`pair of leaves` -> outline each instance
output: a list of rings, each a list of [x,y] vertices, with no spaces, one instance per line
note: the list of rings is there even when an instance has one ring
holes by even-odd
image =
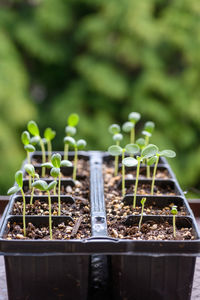
[[[9,189],[7,193],[9,195],[11,195],[18,192],[19,191],[23,188],[23,174],[21,170],[19,171],[17,171],[15,175],[15,180],[17,184],[17,185],[14,186]]]
[[[85,148],[87,144],[85,140],[81,139],[76,142],[75,139],[69,136],[68,136],[64,138],[64,143],[69,145],[70,146],[78,149],[81,150]]]
[[[31,164],[25,164],[24,168],[27,173],[32,177],[35,178],[33,177],[39,178],[39,176],[35,171],[35,169],[33,165]]]
[[[79,118],[78,114],[74,113],[72,113],[68,118],[67,122],[69,126],[73,127],[77,126],[79,122]]]
[[[30,135],[28,131],[24,131],[23,133],[22,131],[21,140],[24,145],[24,149],[29,152],[33,152],[35,151],[35,147],[31,144],[31,140]]]
[[[72,163],[68,160],[61,160],[61,155],[58,153],[54,154],[53,154],[51,158],[51,162],[48,162],[41,165],[44,167],[51,168],[51,176],[53,176],[55,178],[59,176],[60,172],[60,167],[71,167],[72,165]]]
[[[56,132],[50,128],[46,128],[44,132],[44,139],[45,137],[46,141],[50,141],[54,139],[56,135]]]
[[[32,187],[33,187],[40,190],[41,191],[49,191],[53,189],[55,189],[53,188],[57,185],[57,181],[52,181],[52,182],[48,184],[46,181],[42,180],[37,180],[39,181],[35,181],[32,185]]]
[[[177,208],[178,207],[174,205],[171,210],[171,212],[173,215],[177,215],[178,213]]]
[[[123,150],[123,148],[120,148],[122,147],[115,145],[113,145],[108,148],[109,155],[110,153],[113,156],[118,156],[122,154]],[[134,144],[129,144],[125,146],[125,151],[130,154],[134,154],[138,153],[140,149],[139,149],[138,145]]]
[[[161,151],[158,151],[155,156],[151,157],[148,161],[147,163],[149,166],[155,163],[158,158],[158,157],[162,156],[168,158],[172,158],[176,157],[176,153],[172,150],[165,150]]]
[[[110,125],[108,129],[109,133],[111,133],[113,135],[120,133],[120,126],[117,124],[113,124],[111,125]]]
[[[29,120],[27,127],[29,132],[34,136],[40,137],[40,132],[38,126],[35,121],[31,120],[30,122]]]
[[[143,135],[151,137],[151,136],[153,132],[155,127],[155,123],[151,121],[147,121],[149,122],[146,122],[144,126],[144,130],[142,132]]]

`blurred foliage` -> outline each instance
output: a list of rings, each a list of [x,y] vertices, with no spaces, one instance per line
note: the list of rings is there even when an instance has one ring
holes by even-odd
[[[20,142],[20,131],[25,128],[28,119],[35,118],[42,129],[49,126],[57,130],[57,136],[54,145],[58,150],[63,148],[64,129],[69,113],[76,112],[80,114],[79,136],[87,139],[89,149],[106,149],[111,142],[111,137],[107,131],[108,126],[113,122],[124,123],[130,111],[138,111],[144,117],[137,127],[138,135],[145,121],[152,120],[156,123],[155,133],[151,141],[159,145],[161,149],[168,147],[177,151],[177,159],[170,161],[182,185],[199,188],[200,170],[200,72],[200,9],[199,0],[165,0],[145,0],[141,1],[131,0],[56,0],[34,0],[20,1],[1,1],[0,20],[0,105],[1,181],[0,186],[3,193],[11,183],[14,170],[19,167],[23,152]]]

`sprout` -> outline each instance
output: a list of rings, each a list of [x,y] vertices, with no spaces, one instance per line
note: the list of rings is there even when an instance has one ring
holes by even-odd
[[[134,166],[137,164],[137,160],[131,157],[129,157],[125,158],[125,152],[127,152],[130,154],[134,154],[138,153],[139,149],[139,148],[137,145],[133,144],[129,144],[124,148],[119,147],[121,146],[114,145],[109,147],[108,150],[108,151],[111,155],[116,157],[117,156],[122,155],[122,197],[126,196],[125,195],[125,166]]]
[[[141,215],[138,228],[140,232],[141,228],[141,225],[143,217],[144,206],[146,201],[146,198],[142,198],[141,203],[142,204]]]
[[[123,125],[122,129],[126,132],[130,132],[130,143],[133,144],[135,143],[135,124],[140,120],[141,116],[139,113],[135,112],[131,112],[128,116],[129,122],[125,122]]]
[[[40,135],[39,129],[36,123],[37,122],[32,121],[29,121],[27,127],[29,132],[35,137],[36,137],[36,139],[34,139],[39,141],[42,152],[42,163],[44,164],[46,161],[45,149],[44,142]],[[42,177],[45,177],[45,169],[43,166],[42,171]]]
[[[61,160],[61,156],[58,152],[57,154],[53,154],[51,158],[51,162],[43,164],[42,166],[44,166],[48,168],[51,168],[51,172],[50,173],[52,177],[57,178],[58,176],[58,214],[60,217],[61,211],[61,203],[60,199],[61,181],[61,175],[60,168],[63,167],[71,167],[72,165],[72,163],[70,161],[66,160]],[[54,187],[54,195],[56,195],[56,184]]]
[[[34,180],[35,178],[39,179],[39,176],[36,172],[35,174],[35,169],[33,165],[31,164],[25,164],[24,169],[25,167],[25,171],[29,174],[29,187],[30,191],[32,187],[31,195],[30,204],[31,206],[32,204],[32,202],[34,194],[34,187],[31,186],[31,177],[33,178],[33,182],[34,184]]]
[[[51,202],[50,191],[57,185],[57,181],[52,181],[51,183],[47,184],[48,183],[42,180],[37,180],[39,181],[35,181],[32,185],[32,187],[41,190],[39,191],[43,191],[47,192],[48,196],[49,212],[49,228],[50,238],[52,241],[52,226],[51,209]]]
[[[153,195],[155,182],[156,173],[159,160],[159,157],[162,156],[170,158],[174,158],[176,155],[176,153],[174,151],[170,150],[164,150],[160,152],[157,148],[156,154],[152,156],[150,160],[148,160],[148,164],[149,166],[155,163],[154,169],[153,172],[152,182],[151,189],[151,195]]]
[[[136,143],[139,147],[141,151],[145,146],[145,139],[144,138],[140,138],[136,140]]]
[[[77,126],[79,121],[79,117],[78,114],[72,113],[68,118],[67,122],[68,126],[65,127],[65,132],[68,138],[69,137],[74,136],[76,133],[76,126]],[[68,152],[70,143],[66,142],[67,141],[65,137],[64,140],[64,160],[67,160],[68,158]]]
[[[21,191],[22,196],[23,200],[23,228],[24,236],[26,236],[26,224],[25,220],[26,204],[25,195],[23,189],[23,175],[22,171],[17,171],[15,175],[15,180],[17,184],[18,185],[15,185],[8,190],[7,194],[10,195],[14,194],[20,191]]]
[[[120,142],[123,138],[123,136],[120,132],[120,126],[117,124],[112,124],[111,126],[110,124],[108,131],[109,129],[109,131],[113,136],[113,141],[115,141],[117,146],[120,146]],[[118,172],[118,156],[115,156],[115,168],[114,175],[117,176]]]
[[[30,163],[30,152],[34,152],[35,150],[35,148],[32,144],[31,146],[31,140],[30,135],[28,131],[23,131],[21,136],[21,140],[27,153],[27,162]]]
[[[177,210],[177,206],[174,205],[171,210],[171,212],[173,216],[173,233],[175,239],[176,237],[176,216],[178,212]]]
[[[57,133],[50,128],[46,128],[44,132],[44,138],[45,138],[47,142],[48,158],[49,162],[51,160],[52,148],[52,146],[51,141],[55,138],[56,134]]]
[[[155,127],[155,123],[151,121],[147,121],[149,122],[146,122],[144,126],[144,131],[143,129],[142,133],[145,137],[145,145],[146,147],[149,143],[149,138],[151,137]],[[147,178],[150,178],[150,166],[148,164],[148,158],[146,161],[147,166],[146,169],[147,174],[146,172]]]

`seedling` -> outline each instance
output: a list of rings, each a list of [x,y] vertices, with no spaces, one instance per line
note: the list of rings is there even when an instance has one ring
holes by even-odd
[[[155,123],[151,121],[147,121],[149,122],[146,122],[144,126],[144,131],[143,129],[142,133],[145,137],[145,145],[146,147],[149,143],[149,140],[152,135],[153,132],[155,127]],[[147,178],[150,178],[150,166],[148,164],[148,158],[146,161],[147,166],[146,168],[146,172]]]
[[[115,145],[111,146],[108,148],[108,152],[113,156],[117,156],[122,155],[122,197],[126,196],[125,195],[125,166],[131,167],[129,166],[134,166],[137,164],[137,160],[131,157],[129,157],[125,158],[125,152],[129,153],[130,154],[135,154],[139,152],[139,147],[135,144],[129,144],[124,147],[126,148],[122,148],[119,146]]]
[[[139,113],[135,112],[131,112],[128,116],[129,121],[124,123],[122,127],[123,131],[126,132],[130,132],[130,143],[133,144],[135,143],[135,124],[140,120],[141,116]]]
[[[35,151],[35,147],[31,144],[31,140],[30,135],[28,131],[23,131],[21,136],[21,140],[24,146],[24,148],[27,154],[27,160],[29,164],[30,162],[30,152],[34,152]]]
[[[141,150],[141,155],[136,158],[138,162],[137,166],[136,175],[134,191],[133,202],[133,207],[135,210],[136,203],[136,199],[138,184],[140,169],[141,162],[145,159],[151,158],[151,157],[155,156],[155,155],[158,150],[157,146],[156,146],[152,144],[147,145],[149,146],[144,147],[142,151]]]
[[[146,200],[146,198],[142,198],[141,203],[142,206],[140,219],[138,228],[140,232],[141,229],[141,227],[143,216],[144,207]]]
[[[148,164],[149,166],[155,163],[153,173],[151,189],[151,195],[153,195],[154,190],[155,180],[157,169],[158,164],[160,156],[163,156],[169,158],[173,158],[177,155],[176,154],[175,152],[171,150],[167,150],[159,151],[157,147],[157,150],[154,156],[152,157],[148,160]]]
[[[50,191],[57,185],[57,181],[52,181],[52,182],[48,184],[43,180],[37,180],[39,181],[35,181],[32,185],[32,187],[41,190],[39,191],[43,191],[47,192],[48,196],[49,212],[49,228],[50,238],[52,241],[52,225],[51,208],[51,200]]]
[[[32,121],[29,121],[27,127],[29,132],[35,137],[36,137],[36,140],[39,140],[40,145],[42,152],[42,163],[44,164],[46,161],[45,148],[43,139],[41,138],[39,129],[36,123],[37,122]],[[45,177],[45,167],[43,167],[42,170],[42,177]]]
[[[141,151],[146,145],[145,144],[145,139],[144,138],[140,138],[136,140],[136,143],[139,147]]]
[[[79,121],[79,117],[78,114],[73,113],[68,117],[68,121],[67,119],[68,126],[65,127],[65,132],[68,137],[74,136],[76,133],[76,126],[77,126]],[[69,143],[65,142],[65,138],[64,141],[64,160],[67,160],[68,158],[69,145],[70,145]]]
[[[51,141],[55,138],[56,134],[56,132],[50,128],[46,128],[44,132],[44,138],[46,139],[47,145],[48,157],[48,161],[52,160],[51,159],[52,151],[52,145]]]
[[[25,195],[23,189],[23,175],[22,171],[17,171],[15,175],[15,180],[17,184],[18,185],[15,185],[8,190],[7,194],[10,195],[14,194],[20,191],[21,191],[22,196],[23,200],[23,228],[24,236],[26,236],[26,223],[25,218],[26,208],[26,204]]]
[[[173,235],[175,239],[176,237],[176,216],[178,213],[177,208],[178,207],[174,205],[171,210],[171,212],[173,216]]]
[[[120,142],[123,138],[123,136],[120,132],[120,126],[117,124],[113,124],[109,126],[109,131],[113,136],[113,141],[115,141],[117,146],[120,146]],[[115,156],[115,167],[114,176],[117,176],[118,172],[118,160],[119,156]]]
[[[71,167],[72,165],[72,163],[70,161],[66,160],[61,160],[61,156],[58,152],[57,154],[53,154],[51,158],[51,162],[49,162],[41,165],[47,167],[47,168],[51,168],[51,172],[50,173],[52,177],[57,178],[58,176],[58,214],[60,217],[61,211],[61,203],[60,199],[61,185],[61,175],[60,168],[63,167]],[[55,187],[54,185],[54,195],[55,193],[56,185]]]
[[[33,165],[31,164],[26,164],[24,167],[25,171],[29,174],[29,187],[30,191],[32,189],[31,194],[30,205],[32,205],[33,198],[34,194],[34,188],[32,188],[32,183],[31,181],[33,180],[34,183],[35,178],[39,179],[39,175],[35,172],[35,169]],[[31,179],[32,177],[32,180]]]

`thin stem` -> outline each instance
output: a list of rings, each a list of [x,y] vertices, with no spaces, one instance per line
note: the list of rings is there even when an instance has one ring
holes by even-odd
[[[135,126],[133,126],[132,130],[131,128],[130,137],[130,143],[133,144],[135,143]]]
[[[147,164],[146,169],[146,175],[149,180],[150,177],[150,166],[148,164],[148,158],[146,161]]]
[[[78,154],[78,150],[76,146],[75,148],[74,162],[73,175],[73,179],[75,182],[76,178],[77,164]]]
[[[23,200],[23,226],[24,236],[26,236],[26,223],[25,219],[26,209],[26,201],[24,192],[22,188],[21,187],[21,192]]]
[[[175,239],[176,237],[176,217],[177,216],[173,215],[173,233]]]
[[[56,185],[54,188],[54,196],[56,196]]]
[[[64,147],[64,160],[68,160],[68,156],[69,144],[66,143]]]
[[[159,160],[159,155],[157,155],[157,160],[156,160],[153,172],[152,182],[151,189],[151,195],[153,195],[154,189],[155,180],[157,168]]]
[[[139,227],[139,232],[141,229],[141,225],[143,217],[144,205],[145,204],[142,204],[141,217],[140,216]]]
[[[133,205],[134,210],[136,206],[136,197],[138,185],[139,175],[140,170],[141,158],[139,157],[137,158],[138,162],[137,166],[136,177],[134,190]]]
[[[30,158],[30,154],[28,150],[27,153],[27,161],[29,165],[31,162]],[[31,190],[31,175],[29,175],[29,190]]]
[[[31,161],[30,158],[30,154],[28,150],[27,153],[27,161],[30,165]]]
[[[117,176],[118,172],[118,168],[119,156],[115,156],[115,171],[114,176]],[[120,142],[118,141],[116,141],[116,145],[119,146]]]
[[[45,148],[44,144],[42,140],[42,138],[40,138],[40,144],[42,152],[42,163],[44,164],[46,161]],[[45,167],[42,167],[42,177],[45,177]]]
[[[125,165],[122,163],[122,197],[126,196],[125,195]],[[125,156],[125,151],[123,148],[122,153],[122,162],[123,160]]]
[[[33,186],[32,190],[30,202],[30,205],[32,205],[32,204],[34,193],[35,188]],[[33,184],[34,182],[34,176],[33,178]]]
[[[145,138],[145,148],[149,143],[149,136],[146,135]]]
[[[61,214],[61,205],[60,196],[61,182],[61,173],[59,173],[58,188],[58,216],[62,215]]]
[[[147,165],[146,170],[146,177],[149,178],[150,178],[150,166]],[[145,148],[149,143],[149,136],[146,135],[145,138]],[[147,159],[143,162],[145,163],[146,161],[146,165],[148,163],[148,159]]]
[[[50,163],[51,159],[52,149],[52,145],[50,140],[47,141],[48,155],[48,160]]]
[[[52,241],[52,224],[51,209],[51,200],[50,193],[51,192],[47,191],[48,195],[48,199],[49,209],[49,228],[50,238]]]

